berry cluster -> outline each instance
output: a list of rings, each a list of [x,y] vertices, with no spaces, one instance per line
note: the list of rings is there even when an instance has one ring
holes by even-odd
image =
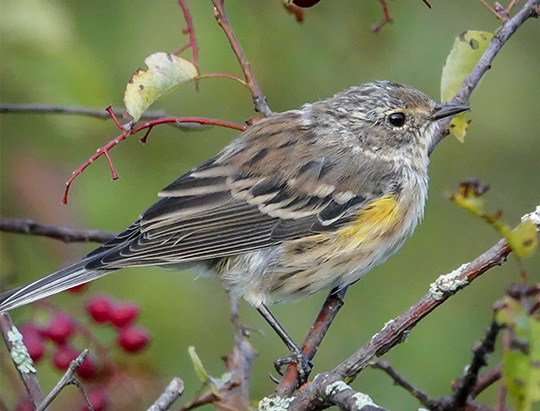
[[[134,325],[141,309],[134,302],[114,302],[110,296],[94,296],[89,299],[85,306],[85,312],[92,320],[84,322],[82,317],[76,321],[74,317],[63,311],[56,308],[52,310],[53,314],[48,324],[42,326],[30,321],[18,329],[23,337],[23,341],[34,363],[38,362],[50,352],[51,363],[57,370],[66,371],[70,364],[81,352],[74,347],[80,346],[80,337],[86,340],[86,344],[92,351],[92,345],[100,346],[103,350],[96,350],[97,356],[88,355],[76,372],[78,377],[91,383],[93,390],[89,392],[89,399],[95,411],[107,409],[108,395],[106,388],[108,381],[115,372],[110,373],[111,359],[100,358],[99,352],[109,352],[108,347],[96,338],[92,329],[102,324],[113,327],[116,333],[116,340],[113,347],[118,347],[125,352],[132,353],[138,353],[148,345],[150,337],[148,330]],[[23,411],[28,409],[28,400],[22,399],[18,402],[17,411]],[[78,293],[86,288],[80,286],[69,291]],[[88,408],[85,403],[81,408],[86,411]]]

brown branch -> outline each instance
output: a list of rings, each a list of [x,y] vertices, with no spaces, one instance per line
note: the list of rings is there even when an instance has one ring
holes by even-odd
[[[108,231],[94,230],[77,230],[66,227],[62,227],[43,224],[29,219],[18,219],[0,218],[0,231],[12,233],[24,234],[38,236],[43,236],[62,241],[65,243],[78,242],[91,242],[104,243],[112,239],[116,234]]]
[[[323,373],[316,376],[312,383],[308,386],[310,391],[315,395],[316,400],[314,401],[309,397],[299,395],[291,402],[287,408],[291,410],[301,410],[312,411],[329,407],[334,405],[343,410],[360,411],[387,411],[386,409],[376,405],[368,395],[356,392],[336,375],[331,373]],[[265,403],[276,400],[270,399],[264,399]],[[265,409],[278,409],[269,407]]]
[[[43,401],[36,409],[36,411],[44,411],[67,385],[74,385],[78,387],[82,394],[89,409],[89,410],[93,411],[93,408],[88,396],[82,384],[74,375],[75,371],[80,367],[89,352],[86,348],[77,358],[71,361],[67,370],[59,381]]]
[[[266,117],[267,117],[273,114],[269,107],[266,99],[254,76],[249,62],[232,29],[227,17],[224,7],[224,0],[212,0],[214,7],[214,15],[217,22],[223,30],[229,41],[234,53],[236,56],[240,64],[253,100],[255,111],[262,113]]]
[[[35,408],[44,401],[44,398],[41,387],[37,379],[35,370],[31,359],[22,341],[22,336],[14,326],[8,313],[2,312],[0,315],[0,331],[11,357],[28,394]]]
[[[355,353],[336,367],[330,373],[338,379],[343,380],[350,378],[354,378],[376,358],[383,355],[396,345],[402,342],[414,327],[431,312],[442,304],[458,291],[491,268],[504,262],[511,251],[506,240],[500,240],[497,244],[471,262],[444,276],[440,276],[430,287],[430,291],[411,307],[399,316],[389,322],[368,342]],[[326,408],[326,403],[317,397],[319,391],[310,384],[301,391],[291,404],[295,410],[317,410]],[[311,404],[310,408],[306,408],[303,404]]]
[[[500,30],[496,31],[487,48],[475,67],[466,78],[458,91],[451,101],[451,103],[459,104],[463,104],[467,102],[472,92],[478,84],[480,80],[491,67],[494,59],[503,46],[522,24],[527,20],[531,18],[538,18],[540,10],[540,0],[528,0],[526,4],[519,10],[513,18],[505,22]],[[451,119],[447,119],[440,121],[437,129],[433,137],[429,151],[431,152],[434,148],[448,133],[448,129]]]
[[[184,389],[184,385],[183,381],[179,378],[175,376],[159,397],[148,409],[147,411],[165,411],[169,409],[172,405],[183,393]]]
[[[332,322],[344,303],[344,299],[347,287],[340,290],[332,290],[323,305],[314,323],[305,338],[302,346],[302,350],[310,360],[314,357],[322,340],[326,334]],[[282,379],[271,396],[284,397],[288,397],[294,392],[298,385],[298,378],[297,367],[294,363],[289,365]]]

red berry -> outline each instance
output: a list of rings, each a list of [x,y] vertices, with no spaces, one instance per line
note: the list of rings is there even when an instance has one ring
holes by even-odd
[[[43,341],[42,332],[34,323],[29,323],[19,329],[23,337],[23,341],[27,349],[30,356],[34,362],[38,362],[41,358],[43,356],[45,347]]]
[[[44,348],[43,340],[39,337],[35,335],[30,334],[29,336],[23,336],[23,341],[32,360],[37,363],[42,357],[45,351],[45,346]]]
[[[54,355],[52,360],[53,364],[57,369],[62,370],[66,370],[69,366],[71,361],[77,358],[78,354],[73,348],[66,344],[58,347],[58,348]]]
[[[16,411],[35,411],[35,409],[34,405],[30,399],[24,398],[22,398],[18,400],[16,408]]]
[[[111,313],[113,310],[113,304],[111,300],[107,297],[95,297],[88,302],[86,306],[86,311],[96,322],[101,323],[107,322],[110,318]]]
[[[132,302],[128,302],[117,305],[113,310],[110,315],[110,321],[117,327],[121,328],[130,324],[135,320],[138,315],[140,311],[139,306]]]
[[[42,337],[44,333],[44,330],[39,327],[34,323],[30,322],[27,323],[18,329],[23,336],[31,335],[30,334],[34,335],[38,337]]]
[[[107,391],[104,389],[99,389],[90,393],[89,394],[89,399],[94,411],[105,411],[107,407],[108,397]],[[89,411],[88,405],[85,402],[81,409],[84,411]]]
[[[79,376],[84,379],[90,379],[96,375],[97,373],[97,366],[93,359],[89,356],[87,356],[84,360],[80,366],[76,371]]]
[[[73,293],[75,294],[82,293],[87,290],[87,289],[90,285],[90,283],[84,283],[77,286],[75,286],[66,290],[68,292]]]
[[[45,332],[48,337],[53,341],[58,344],[62,344],[69,338],[72,333],[74,329],[74,324],[71,318],[65,315],[60,315],[53,318]]]
[[[120,331],[118,338],[118,345],[126,351],[135,353],[141,350],[148,344],[149,340],[149,333],[146,329],[138,327],[129,327]]]
[[[299,7],[306,8],[312,7],[313,6],[317,4],[320,0],[293,0],[292,3]]]

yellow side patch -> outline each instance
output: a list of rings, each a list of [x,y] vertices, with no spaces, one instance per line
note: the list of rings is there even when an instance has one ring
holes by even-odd
[[[366,240],[386,235],[393,231],[400,218],[398,211],[398,204],[394,196],[387,195],[377,200],[356,212],[357,218],[337,232],[337,237],[348,241],[352,247],[356,247]]]

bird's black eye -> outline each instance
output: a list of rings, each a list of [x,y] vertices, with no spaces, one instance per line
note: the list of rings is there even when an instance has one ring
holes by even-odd
[[[394,113],[393,113],[388,116],[388,120],[392,126],[397,127],[401,127],[405,124],[406,118],[405,114],[401,112],[396,112]]]

